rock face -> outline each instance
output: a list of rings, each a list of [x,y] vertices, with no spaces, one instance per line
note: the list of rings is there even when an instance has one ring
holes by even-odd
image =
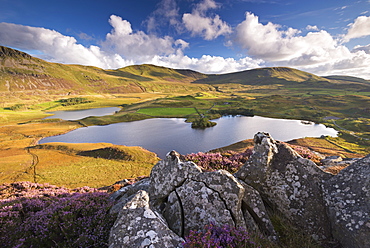
[[[329,179],[332,175],[325,173],[318,168],[315,163],[307,159],[304,159],[288,146],[282,143],[277,142],[271,138],[268,134],[260,133],[254,137],[255,145],[255,152],[250,159],[236,174],[237,177],[258,190],[265,200],[272,205],[288,219],[299,227],[306,231],[318,240],[326,240],[331,239],[331,229],[326,212],[326,208],[324,200],[321,186],[323,182]]]
[[[159,162],[153,167],[150,177],[142,180],[132,185],[127,186],[112,194],[111,198],[117,202],[110,212],[119,214],[110,234],[110,247],[180,247],[184,237],[189,234],[190,230],[200,230],[210,223],[217,225],[227,225],[244,228],[248,230],[265,234],[272,240],[277,240],[277,236],[273,228],[258,192],[226,171],[222,170],[211,172],[204,172],[193,162],[184,162],[180,160],[180,155],[173,150],[167,155],[165,160]]]
[[[325,183],[325,197],[328,208],[329,217],[333,227],[333,235],[341,242],[344,247],[351,247],[355,248],[366,247],[370,247],[370,154],[364,158],[355,162],[350,166],[344,169],[336,176],[332,178]]]
[[[165,221],[156,213],[149,208],[149,197],[146,191],[140,190],[124,205],[111,231],[109,241],[109,248],[124,247],[130,248],[133,247],[181,247],[182,239],[168,228]]]
[[[277,210],[285,218],[320,241],[339,240],[344,247],[370,247],[369,241],[365,238],[370,237],[369,206],[369,166],[370,156],[355,162],[336,176],[324,172],[311,161],[301,157],[288,146],[274,140],[267,133],[257,133],[254,138],[255,144],[254,153],[246,163],[235,175],[223,170],[204,172],[195,163],[181,161],[181,155],[174,151],[167,154],[166,159],[157,163],[152,169],[150,177],[123,188],[110,196],[117,203],[111,208],[111,213],[118,213],[118,217],[110,232],[109,247],[182,247],[183,238],[192,230],[201,230],[209,223],[216,225],[227,225],[244,228],[251,232],[261,233],[274,242],[279,240],[272,224],[265,204]]]

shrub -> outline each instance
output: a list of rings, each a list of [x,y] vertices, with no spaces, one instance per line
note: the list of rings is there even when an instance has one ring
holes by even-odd
[[[115,216],[109,215],[108,213],[111,203],[108,198],[108,194],[86,187],[81,188],[75,192],[71,192],[67,189],[53,186],[37,184],[25,182],[12,185],[22,192],[20,197],[5,199],[0,200],[0,241],[3,247],[107,247],[109,231],[114,222]]]
[[[208,127],[212,127],[216,125],[218,123],[210,121],[208,118],[200,117],[202,118],[199,118],[193,121],[191,127],[194,128],[204,129]]]
[[[26,105],[24,104],[16,104],[8,108],[11,110],[14,111],[18,111],[27,109]]]
[[[185,239],[183,243],[184,248],[194,248],[198,247],[205,248],[246,248],[259,247],[251,238],[251,237],[245,229],[241,228],[237,228],[227,225],[219,227],[211,223],[211,224],[205,226],[204,230],[200,231],[195,231],[191,230],[189,234]]]
[[[77,97],[73,97],[75,98],[61,99],[60,101],[62,106],[77,105],[77,104],[88,103],[92,102],[93,101],[89,101],[87,98]]]
[[[228,151],[224,153],[204,153],[202,152],[189,154],[185,156],[185,160],[192,161],[195,163],[205,171],[212,171],[222,169],[229,171],[230,173],[234,173],[248,160],[251,155],[253,150],[250,147],[243,152],[239,153],[232,151]]]
[[[304,158],[309,159],[316,163],[318,165],[322,164],[321,163],[321,159],[322,159],[318,154],[306,147],[296,145],[286,144],[289,146],[301,156]]]

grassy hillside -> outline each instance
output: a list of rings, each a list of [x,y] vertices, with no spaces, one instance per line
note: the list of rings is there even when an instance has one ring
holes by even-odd
[[[272,67],[270,68],[261,68],[226,74],[218,74],[208,75],[208,77],[204,79],[200,79],[195,82],[200,83],[208,83],[215,84],[232,83],[253,85],[262,84],[280,83],[293,82],[318,81],[329,82],[329,80],[312,74],[295,69],[284,67]]]
[[[53,94],[66,95],[97,94],[110,94],[152,92],[171,92],[184,93],[216,90],[223,92],[222,88],[235,86],[247,90],[264,87],[279,89],[296,89],[300,90],[323,89],[337,89],[344,90],[349,88],[357,92],[370,92],[370,85],[369,81],[353,77],[338,76],[322,77],[295,69],[284,67],[277,67],[253,69],[234,73],[206,75],[195,71],[183,69],[174,69],[145,64],[129,66],[115,70],[105,70],[91,66],[69,65],[47,62],[11,48],[0,46],[0,94],[30,92],[37,95]]]
[[[208,90],[210,87],[206,85],[201,85],[189,84],[199,78],[201,74],[189,75],[184,74],[172,69],[150,65],[143,65],[131,66],[115,70],[105,70],[91,66],[71,65],[67,65],[55,63],[50,63],[43,60],[32,57],[25,53],[6,47],[0,46],[0,92],[4,93],[11,92],[31,92],[34,94],[43,94],[47,93],[68,95],[113,93],[164,92],[183,92],[197,90]]]
[[[342,76],[332,75],[334,76],[329,76],[323,77],[329,79],[329,80],[333,80],[349,82],[355,82],[367,84],[370,84],[370,81],[368,80],[363,79],[361,78],[349,76],[344,76],[340,75]]]

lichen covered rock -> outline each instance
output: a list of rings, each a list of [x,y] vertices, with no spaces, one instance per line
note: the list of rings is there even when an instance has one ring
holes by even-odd
[[[160,200],[167,197],[174,189],[184,183],[185,179],[190,179],[202,172],[202,170],[194,163],[189,161],[185,162],[180,160],[180,155],[175,151],[171,151],[166,155],[166,159],[158,162],[152,169],[150,176],[151,185],[151,189],[150,193],[153,200]]]
[[[160,216],[160,215],[151,210],[149,206],[149,196],[146,191],[140,190],[134,196],[131,200],[124,205],[118,217],[111,230],[109,240],[109,248],[122,248],[126,247],[129,248],[136,247],[140,248],[149,247],[154,248],[171,247],[182,247],[183,238],[181,238],[168,228],[166,223]]]
[[[272,139],[269,134],[263,133],[259,133],[254,136],[255,146],[255,152],[242,168],[236,174],[236,176],[259,191],[264,200],[273,206],[288,219],[311,235],[316,239],[321,240],[331,239],[331,234],[330,225],[326,212],[326,208],[322,193],[322,183],[330,178],[332,175],[326,173],[319,169],[314,162],[303,158],[288,146]]]
[[[328,208],[329,215],[333,228],[333,234],[335,238],[339,240],[344,247],[358,248],[366,247],[370,247],[370,154],[366,157],[357,161],[343,170],[337,175],[329,180],[325,184],[325,197]]]
[[[123,188],[112,194],[111,199],[117,202],[111,210],[112,213],[119,213],[117,220],[111,231],[110,240],[110,247],[175,247],[181,243],[182,238],[188,235],[191,230],[201,230],[207,225],[211,223],[217,226],[229,225],[229,226],[245,228],[249,231],[268,235],[272,240],[276,240],[276,233],[271,229],[272,225],[263,206],[261,198],[257,192],[252,191],[251,187],[240,181],[227,171],[221,170],[210,172],[203,172],[195,163],[181,161],[180,156],[177,152],[173,151],[167,154],[166,159],[157,163],[153,168],[149,179],[142,180],[132,185]],[[244,188],[249,187],[247,195]],[[245,205],[249,203],[254,203],[250,207]],[[259,211],[257,207],[262,207]]]
[[[353,163],[337,175],[332,175],[321,170],[314,162],[303,158],[285,144],[275,141],[267,133],[257,133],[255,137],[254,153],[241,169],[233,175],[223,170],[204,172],[195,164],[189,161],[181,161],[181,155],[174,151],[169,152],[163,161],[159,161],[152,169],[150,177],[123,188],[112,194],[111,199],[116,202],[110,212],[119,214],[110,234],[109,247],[181,247],[183,239],[193,230],[200,231],[207,225],[211,223],[216,226],[226,225],[244,228],[249,232],[261,234],[273,241],[278,241],[278,236],[270,219],[268,209],[277,210],[282,217],[319,241],[339,241],[344,248],[370,247],[369,239],[370,235],[370,204],[370,155]]]

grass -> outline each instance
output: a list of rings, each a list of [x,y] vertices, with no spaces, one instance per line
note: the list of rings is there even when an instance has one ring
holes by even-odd
[[[5,156],[3,160],[7,166],[14,166],[20,169],[20,164],[30,164],[23,159],[29,157],[28,161],[31,157],[26,155],[12,156],[13,150],[4,150],[10,148],[19,153],[18,149],[23,149],[33,143],[39,138],[64,133],[84,125],[105,125],[119,122],[140,120],[152,117],[185,117],[191,120],[198,116],[195,111],[195,107],[208,117],[207,110],[212,109],[216,110],[233,109],[242,107],[252,109],[256,115],[271,117],[305,119],[324,123],[335,128],[332,122],[323,120],[324,116],[351,117],[336,122],[348,130],[356,131],[357,136],[368,137],[368,118],[365,107],[369,101],[368,96],[338,95],[333,96],[325,95],[304,94],[305,96],[291,92],[285,95],[279,95],[277,91],[264,85],[265,90],[270,94],[260,96],[255,94],[239,92],[244,86],[237,87],[233,86],[233,94],[217,92],[217,96],[213,93],[206,94],[202,91],[189,95],[154,93],[141,93],[106,95],[81,95],[93,102],[64,107],[60,105],[56,96],[41,96],[39,102],[32,96],[27,100],[21,101],[19,97],[16,103],[28,105],[28,109],[23,111],[12,111],[5,109],[0,109],[0,121],[4,120],[0,131],[3,135],[0,139],[0,149],[4,149],[3,154],[10,153],[9,157]],[[106,107],[110,106],[121,106],[123,110],[113,115],[98,117],[89,117],[77,122],[67,122],[55,120],[48,120],[49,124],[39,120],[47,115],[42,111],[82,109],[93,107]],[[364,155],[369,152],[369,144],[354,137],[343,131],[341,137],[329,140],[320,149],[329,154],[332,146],[341,147],[342,151],[332,150],[340,153],[344,158],[360,154]],[[23,125],[16,123],[29,123]],[[358,110],[351,112],[354,108]],[[14,158],[19,158],[18,162]]]
[[[144,114],[152,116],[169,116],[173,117],[178,116],[176,117],[181,117],[189,115],[196,113],[196,110],[193,108],[144,108],[146,109],[141,109],[136,113]]]
[[[314,248],[322,248],[322,246],[311,237],[303,232],[304,231],[296,229],[289,221],[285,219],[278,213],[272,211],[270,215],[272,223],[279,236],[279,241],[281,246],[272,244],[272,247],[289,247],[293,248],[297,247]]]
[[[18,166],[4,166],[0,164],[4,175],[13,175],[12,179],[8,177],[1,178],[3,182],[12,182],[15,178],[19,181],[35,181],[38,183],[49,183],[60,186],[71,188],[86,186],[93,187],[100,187],[112,184],[124,178],[131,178],[145,175],[149,175],[151,168],[158,160],[155,154],[139,147],[134,147],[116,146],[108,143],[86,144],[76,144],[50,143],[31,147],[28,154],[23,148],[13,152],[13,156],[7,154],[8,162],[13,157],[17,162],[19,158],[27,162]],[[98,149],[116,147],[116,153],[125,154],[128,159],[124,160],[112,157],[109,159],[99,158],[99,156],[80,156],[78,154],[84,151],[93,151],[89,154],[98,153]]]
[[[252,109],[255,115],[270,117],[308,120],[325,124],[341,131],[340,137],[314,140],[304,139],[297,141],[314,150],[329,155],[339,154],[343,157],[351,157],[362,156],[370,152],[370,144],[364,139],[356,138],[353,134],[365,138],[369,138],[369,127],[370,113],[367,106],[370,106],[370,96],[364,91],[356,92],[364,86],[354,85],[349,92],[345,84],[332,84],[333,88],[329,89],[305,82],[299,85],[281,80],[289,76],[284,72],[274,72],[280,79],[272,84],[244,84],[220,82],[216,85],[179,85],[178,80],[184,80],[174,71],[167,71],[163,68],[156,68],[152,74],[149,66],[129,68],[125,73],[136,78],[143,71],[143,76],[151,79],[140,83],[141,87],[146,87],[147,92],[139,93],[97,93],[72,94],[68,96],[59,90],[51,91],[39,91],[33,95],[26,92],[15,92],[11,94],[0,92],[0,153],[2,157],[0,164],[0,182],[13,180],[20,177],[33,179],[33,175],[24,172],[29,171],[34,158],[26,148],[33,145],[40,138],[64,133],[82,126],[103,125],[127,121],[132,121],[155,117],[186,117],[190,121],[198,117],[196,109],[210,119],[219,117],[209,115],[208,110],[223,110],[243,108]],[[114,106],[122,107],[121,111],[113,115],[98,117],[89,117],[79,121],[70,122],[57,120],[44,121],[40,119],[47,116],[46,111],[87,109]],[[62,156],[61,163],[52,169],[56,171],[66,168],[77,171],[76,167],[81,166],[80,172],[87,174],[81,168],[90,164],[92,168],[102,168],[102,158],[84,157],[69,153],[64,155],[63,151],[49,150],[40,150],[31,149],[38,156],[42,164],[47,162],[43,157],[51,154]],[[103,77],[101,69],[81,67],[72,68],[61,65],[53,65],[57,70],[56,74],[67,69],[69,77],[81,77],[73,71],[77,68],[85,70],[83,78],[91,82]],[[59,100],[74,97],[84,97],[91,102],[68,106],[62,106]],[[121,177],[130,176],[135,173],[120,174],[118,167],[128,162],[120,162],[114,161],[105,163],[111,165],[112,173]],[[42,171],[42,165],[39,169],[40,175],[36,180],[46,180],[47,175],[56,175],[57,171],[50,174]],[[324,120],[325,116],[332,116],[343,118],[335,121],[343,129],[337,128],[331,120]],[[229,149],[242,149],[250,143],[233,144]],[[17,104],[23,104],[24,109],[17,111],[10,111],[10,107]],[[133,170],[141,171],[141,165],[130,161]],[[105,73],[104,75],[111,77],[109,83],[115,84],[116,76]],[[297,72],[294,77],[304,78],[306,76]],[[164,79],[165,83],[156,84],[158,78]],[[99,169],[95,169],[93,173],[101,173]],[[175,92],[171,91],[174,87],[179,87]],[[63,180],[55,179],[57,183]],[[168,77],[174,82],[167,81]],[[69,164],[63,160],[73,162]]]

